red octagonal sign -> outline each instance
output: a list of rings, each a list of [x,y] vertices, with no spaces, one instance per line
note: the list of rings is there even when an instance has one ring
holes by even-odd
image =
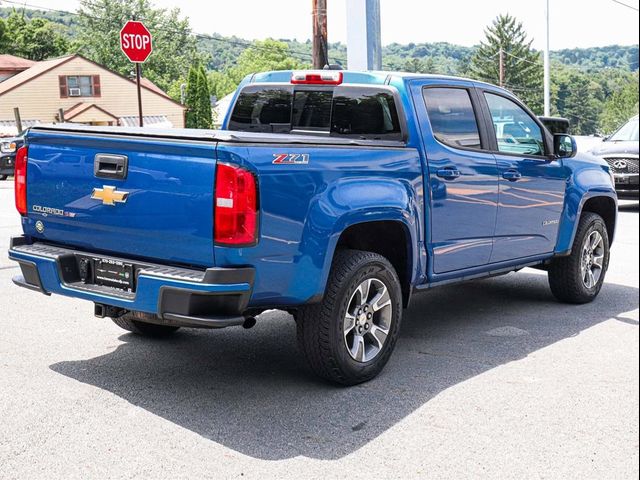
[[[152,52],[152,35],[142,22],[136,21],[128,21],[120,32],[120,45],[122,50],[131,62],[138,63],[144,63]]]

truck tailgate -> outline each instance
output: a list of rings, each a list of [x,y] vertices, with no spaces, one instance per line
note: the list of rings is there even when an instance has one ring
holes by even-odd
[[[167,138],[52,131],[33,129],[28,136],[27,196],[28,215],[23,221],[26,233],[42,240],[83,249],[176,264],[213,267],[213,194],[215,174],[215,142],[180,140]],[[126,176],[122,178],[108,178],[97,172],[97,160],[106,159],[102,166],[109,170],[109,161],[126,156]]]

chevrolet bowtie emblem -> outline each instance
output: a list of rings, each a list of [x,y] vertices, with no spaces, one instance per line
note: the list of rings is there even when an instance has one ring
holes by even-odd
[[[103,188],[94,188],[91,197],[93,199],[102,201],[103,205],[108,205],[113,206],[117,203],[126,203],[130,192],[117,191],[117,187],[104,185]]]

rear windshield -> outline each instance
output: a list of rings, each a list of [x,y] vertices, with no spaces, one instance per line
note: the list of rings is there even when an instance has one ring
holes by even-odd
[[[391,91],[375,87],[342,86],[333,88],[321,87],[265,86],[247,86],[240,94],[233,109],[228,130],[268,133],[318,134],[371,140],[375,139],[399,141],[403,139],[396,103]]]

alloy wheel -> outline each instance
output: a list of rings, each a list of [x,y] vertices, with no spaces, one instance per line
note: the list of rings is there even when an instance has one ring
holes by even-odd
[[[381,352],[389,335],[392,318],[392,301],[387,286],[379,278],[370,278],[363,281],[355,290],[351,296],[344,319],[344,341],[350,356],[355,360],[363,363],[371,361]]]

